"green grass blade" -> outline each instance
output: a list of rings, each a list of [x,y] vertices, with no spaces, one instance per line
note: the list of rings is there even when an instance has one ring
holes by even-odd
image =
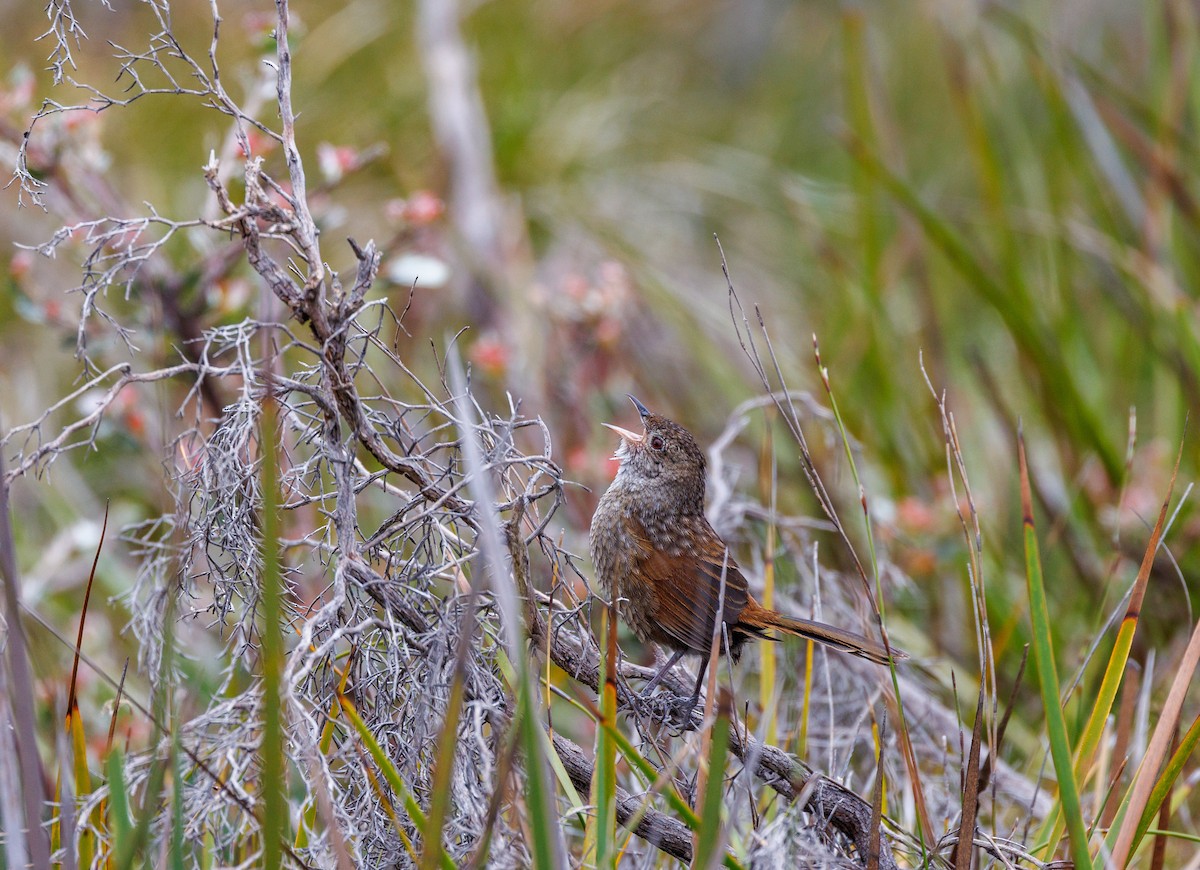
[[[132,837],[133,825],[123,767],[123,755],[120,749],[114,748],[109,752],[106,762],[109,793],[109,828],[111,835],[112,854],[118,854],[124,851]]]
[[[332,746],[336,720],[340,705],[335,695],[327,712],[318,746],[320,754],[327,757]],[[302,821],[298,826],[295,843],[296,848],[306,847],[308,843],[308,832],[316,827],[317,807],[315,800],[308,804],[302,816]],[[345,692],[355,659],[356,646],[351,652],[340,675],[338,687],[338,697]]]
[[[382,808],[401,842],[413,865],[419,864],[420,858],[416,849],[393,805],[392,799],[379,779],[374,769],[364,761],[364,770],[369,784],[379,800]]]
[[[1027,587],[1030,603],[1035,668],[1038,674],[1046,717],[1047,732],[1052,758],[1059,787],[1059,800],[1066,822],[1070,840],[1071,854],[1077,868],[1092,867],[1077,784],[1075,778],[1065,720],[1060,702],[1060,687],[1054,659],[1050,622],[1032,510],[1032,499],[1024,443],[1023,432],[1018,432],[1018,447]]]
[[[712,731],[707,773],[700,816],[700,823],[693,860],[693,867],[703,870],[716,865],[724,837],[724,829],[721,823],[721,810],[724,794],[724,773],[729,751],[729,731],[732,714],[732,701],[730,692],[723,688],[718,698],[717,715]]]
[[[521,741],[530,764],[540,766],[530,770],[527,779],[526,806],[530,814],[529,824],[533,839],[534,866],[540,868],[557,868],[559,851],[558,844],[561,834],[553,792],[544,773],[545,764],[543,744],[539,732],[541,728],[533,695],[535,685],[526,680],[520,691],[519,704],[522,711],[521,722]]]
[[[548,763],[572,808],[576,810],[582,809],[585,805],[571,780],[570,775],[564,766],[553,745],[553,739],[551,735],[546,729],[542,729],[543,741],[543,749],[547,757]],[[516,679],[516,672],[503,649],[497,651],[497,661],[501,674],[511,685],[515,685]],[[581,705],[575,704],[580,710],[588,710]]]
[[[1137,836],[1142,817],[1157,786],[1164,781],[1160,769],[1172,742],[1185,697],[1200,664],[1200,622],[1194,628],[1181,658],[1147,748],[1128,792],[1123,802],[1124,816],[1117,828],[1117,833],[1112,849],[1113,863],[1124,868],[1137,850],[1140,840]]]
[[[683,823],[692,831],[700,830],[702,823],[699,815],[674,787],[670,778],[673,767],[661,771],[638,750],[621,731],[611,724],[604,723],[598,710],[585,698],[577,705],[591,716],[598,726],[608,732],[621,756],[650,787],[650,792],[662,795]],[[723,859],[724,865],[732,870],[742,870],[741,862],[727,853]]]
[[[1181,740],[1177,748],[1156,781],[1141,817],[1134,838],[1135,847],[1146,836],[1155,817],[1170,793],[1171,789],[1183,771],[1184,764],[1200,744],[1200,716],[1197,717]]]
[[[455,753],[458,745],[458,729],[465,692],[464,670],[456,666],[452,681],[444,720],[442,724],[434,766],[428,815],[422,829],[422,855],[420,865],[421,870],[434,870],[441,854],[442,831],[444,827],[450,795]],[[467,637],[466,625],[459,641]],[[472,627],[474,620],[466,620]]]
[[[121,753],[113,748],[107,757],[113,836],[110,866],[123,870],[133,866],[140,852],[149,841],[151,826],[159,813],[169,760],[161,760],[156,756],[152,758],[142,800],[142,804],[135,823],[129,791],[125,781]],[[171,663],[174,653],[174,609],[172,600],[168,598],[163,627],[163,642],[156,690],[154,694],[152,719],[156,741],[164,736],[162,723],[167,722],[168,699],[170,692]],[[143,854],[144,866],[151,866],[151,854]]]
[[[163,789],[165,784],[167,764],[156,758],[151,763],[141,810],[138,815],[136,825],[130,830],[117,850],[114,865],[120,870],[134,866],[139,853],[149,841],[150,828],[159,811]],[[152,866],[150,854],[143,854],[143,866]]]
[[[380,745],[348,699],[340,696],[342,711],[353,727],[387,782],[392,791],[400,800],[411,820],[417,827],[424,829],[427,822],[425,814],[405,784],[396,766]],[[436,851],[439,855],[439,862],[443,870],[454,870],[455,865],[438,843]]]
[[[466,375],[456,349],[446,361],[452,391],[456,395],[457,425],[461,434],[462,456],[468,490],[475,502],[481,575],[488,581],[500,614],[500,626],[507,654],[516,671],[517,740],[525,752],[527,828],[532,838],[532,854],[534,867],[555,868],[566,864],[566,845],[559,826],[554,787],[544,752],[538,700],[539,685],[527,654],[528,628],[522,616],[520,594],[511,569],[521,557],[519,553],[524,546],[518,534],[505,548],[504,542],[516,525],[501,526],[493,484],[494,471],[485,460],[473,421],[476,417],[476,408],[462,397],[468,394]],[[511,522],[518,523],[519,511]]]
[[[601,727],[596,730],[596,767],[592,782],[591,800],[595,810],[595,823],[589,827],[588,838],[594,839],[596,866],[605,870],[616,867],[618,848],[616,833],[616,744],[611,734],[615,731],[617,706],[616,668],[617,653],[617,615],[611,603],[602,616],[602,631],[606,642],[601,648],[601,668],[604,675],[600,699]]]
[[[1170,500],[1182,456],[1182,442],[1168,487],[1167,495],[1161,506],[1159,516],[1152,532],[1130,595],[1129,601],[1095,699],[1076,750],[1074,771],[1077,782],[1083,782],[1092,762],[1124,675],[1155,556],[1165,528]],[[1062,834],[1064,823],[1061,813],[1056,813],[1048,842],[1048,854],[1053,853]]]
[[[621,755],[647,784],[656,784],[661,777],[660,772],[628,739],[623,733],[612,724],[603,722],[596,708],[584,705],[599,727],[607,732]],[[690,830],[697,831],[700,826],[700,818],[692,807],[676,790],[670,780],[664,780],[661,792],[671,807]]]
[[[1074,439],[1094,450],[1102,462],[1109,480],[1118,481],[1122,475],[1123,463],[1118,451],[1102,436],[1105,430],[1090,404],[1085,401],[1076,378],[1067,368],[1055,344],[1041,325],[1033,321],[1025,308],[1011,304],[1005,285],[993,275],[999,270],[982,259],[947,222],[925,203],[906,182],[890,170],[870,147],[856,137],[850,135],[845,144],[851,156],[878,177],[882,185],[904,209],[915,218],[928,238],[1005,322],[1006,327],[1046,384],[1047,393],[1054,396],[1054,406],[1050,410],[1058,409],[1058,417]]]

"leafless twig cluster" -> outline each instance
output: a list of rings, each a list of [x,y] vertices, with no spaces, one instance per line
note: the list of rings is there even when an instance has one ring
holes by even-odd
[[[7,480],[47,468],[68,449],[94,447],[98,430],[121,394],[147,382],[182,383],[177,430],[165,448],[173,509],[124,531],[140,570],[128,596],[145,675],[165,675],[156,690],[167,692],[192,657],[216,680],[211,697],[178,730],[191,761],[184,801],[188,834],[212,837],[216,851],[231,854],[259,825],[251,807],[261,718],[257,667],[260,627],[262,401],[270,393],[280,406],[283,504],[289,608],[285,626],[298,636],[287,663],[285,688],[292,755],[312,806],[321,794],[355,859],[366,867],[395,863],[402,851],[354,740],[321,751],[318,740],[341,685],[419,796],[428,800],[430,770],[442,733],[466,591],[475,580],[479,526],[462,452],[464,437],[478,442],[504,512],[520,511],[530,541],[541,539],[563,495],[546,428],[512,407],[503,419],[483,412],[469,395],[454,397],[444,381],[426,385],[385,339],[402,326],[387,304],[368,300],[381,259],[374,244],[350,245],[358,265],[345,285],[324,259],[295,137],[287,2],[279,4],[273,72],[279,130],[257,119],[257,95],[243,105],[225,91],[216,59],[222,23],[216,2],[207,63],[200,62],[176,39],[168,4],[148,3],[161,28],[142,51],[119,49],[121,97],[71,80],[77,26],[68,3],[57,4],[47,38],[54,41],[56,77],[83,88],[89,99],[82,105],[43,104],[18,152],[17,179],[24,197],[72,220],[36,250],[47,256],[79,252],[83,270],[78,343],[89,379],[33,422],[7,432],[1,446],[16,453]],[[203,168],[215,208],[179,221],[157,214],[121,218],[122,198],[101,179],[73,173],[66,150],[40,149],[38,135],[53,114],[111,109],[151,95],[194,96],[232,120],[232,147]],[[466,858],[489,832],[492,861],[519,867],[529,859],[508,815],[496,815],[497,757],[510,713],[498,663],[494,603],[485,596],[478,622],[483,631],[466,664],[468,703],[457,737],[448,835],[455,857]],[[214,282],[246,262],[262,281],[291,323],[256,316],[226,326],[202,323],[164,249],[181,237],[201,256],[200,282]],[[102,307],[114,290],[134,305],[150,300],[174,315],[184,363],[147,367],[121,316]],[[103,330],[121,337],[128,360],[99,368],[87,340]],[[286,177],[279,179],[251,149],[250,129],[281,143]],[[133,789],[145,788],[152,752],[133,757],[127,771]],[[304,861],[329,864],[329,843],[317,840],[305,850]],[[181,622],[176,648],[163,649],[167,620]],[[86,831],[104,790],[80,809]],[[226,165],[243,165],[236,195]],[[69,418],[84,395],[91,397],[88,413]],[[455,414],[464,399],[474,422]]]

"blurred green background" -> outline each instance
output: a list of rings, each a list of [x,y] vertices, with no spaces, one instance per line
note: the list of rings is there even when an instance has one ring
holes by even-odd
[[[1182,440],[1182,482],[1196,475],[1196,438],[1183,427],[1200,394],[1196,277],[1200,214],[1196,201],[1197,15],[1191,4],[895,2],[491,2],[474,5],[463,21],[490,130],[504,240],[488,280],[472,279],[450,202],[454,169],[430,127],[430,89],[413,5],[361,0],[346,4],[295,2],[295,94],[302,154],[317,184],[325,255],[336,270],[354,265],[342,238],[390,240],[387,291],[403,307],[406,258],[418,253],[450,268],[444,286],[417,289],[401,354],[421,371],[433,370],[429,346],[470,325],[462,340],[489,401],[502,410],[506,388],[554,425],[556,457],[592,493],[573,489],[567,538],[580,553],[592,505],[611,473],[612,438],[599,423],[630,421],[627,390],[712,441],[736,406],[762,389],[737,341],[714,234],[718,235],[742,303],[759,307],[788,384],[828,402],[812,354],[815,333],[840,408],[859,449],[885,562],[894,567],[898,643],[919,653],[975,661],[966,612],[966,548],[949,482],[942,424],[924,373],[952,410],[981,524],[993,629],[1000,654],[1011,664],[1027,636],[1014,437],[1019,419],[1029,440],[1043,550],[1064,670],[1074,667],[1134,574]],[[20,484],[21,540],[34,603],[56,597],[65,618],[87,564],[104,498],[125,521],[163,508],[160,449],[171,429],[172,392],[161,387],[104,424],[97,453],[76,453],[55,465],[47,482]],[[39,243],[57,227],[56,216],[17,207],[11,186],[0,214],[0,256],[8,265],[0,324],[0,409],[6,426],[29,421],[75,383],[76,262],[26,257],[9,243]],[[144,200],[174,218],[198,214],[207,198],[200,167],[226,134],[226,121],[194,100],[150,97],[81,122],[72,134],[92,143],[94,166],[136,211]],[[1190,500],[1174,522],[1150,586],[1140,638],[1170,660],[1192,624],[1199,529]],[[67,87],[48,89],[38,5],[5,3],[0,49],[8,69],[4,121],[18,132],[44,93],[66,103],[80,98]],[[153,22],[144,8],[77,8],[90,39],[76,51],[77,78],[107,85],[117,73],[104,41],[140,46]],[[227,87],[241,96],[257,81],[268,4],[227,4],[220,58]],[[812,449],[856,540],[858,495],[829,427],[814,423]],[[816,510],[791,446],[776,427],[781,507]],[[111,303],[140,325],[139,343],[169,359],[172,338],[137,298]],[[208,3],[176,4],[175,28],[203,58],[211,32]],[[756,496],[762,415],[738,441],[739,487]],[[244,316],[258,291],[226,285],[213,293],[206,323]],[[321,143],[379,155],[344,178],[321,168]],[[121,359],[120,344],[98,335],[97,357]],[[118,555],[108,555],[108,591],[122,589]],[[16,97],[27,74],[35,79],[28,101]],[[424,201],[430,214],[396,218]],[[822,556],[843,559],[832,539]],[[170,249],[184,266],[190,247]]]

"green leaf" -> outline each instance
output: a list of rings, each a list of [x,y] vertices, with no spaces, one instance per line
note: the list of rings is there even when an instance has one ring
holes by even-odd
[[[1030,603],[1035,668],[1038,674],[1047,723],[1047,730],[1052,758],[1059,787],[1059,801],[1066,820],[1073,859],[1077,868],[1091,867],[1087,835],[1083,820],[1079,794],[1072,763],[1072,754],[1062,708],[1060,704],[1060,686],[1054,658],[1052,635],[1032,510],[1032,499],[1025,453],[1023,433],[1018,432],[1018,446],[1027,586]]]

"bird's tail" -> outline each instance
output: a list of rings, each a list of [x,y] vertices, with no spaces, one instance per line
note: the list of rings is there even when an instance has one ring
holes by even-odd
[[[772,629],[817,642],[837,650],[858,656],[878,664],[887,665],[889,661],[888,651],[884,646],[861,635],[818,622],[786,616],[778,612],[764,607],[751,600],[739,616],[738,625],[757,631]],[[908,658],[907,654],[892,647],[890,660],[898,662]]]

